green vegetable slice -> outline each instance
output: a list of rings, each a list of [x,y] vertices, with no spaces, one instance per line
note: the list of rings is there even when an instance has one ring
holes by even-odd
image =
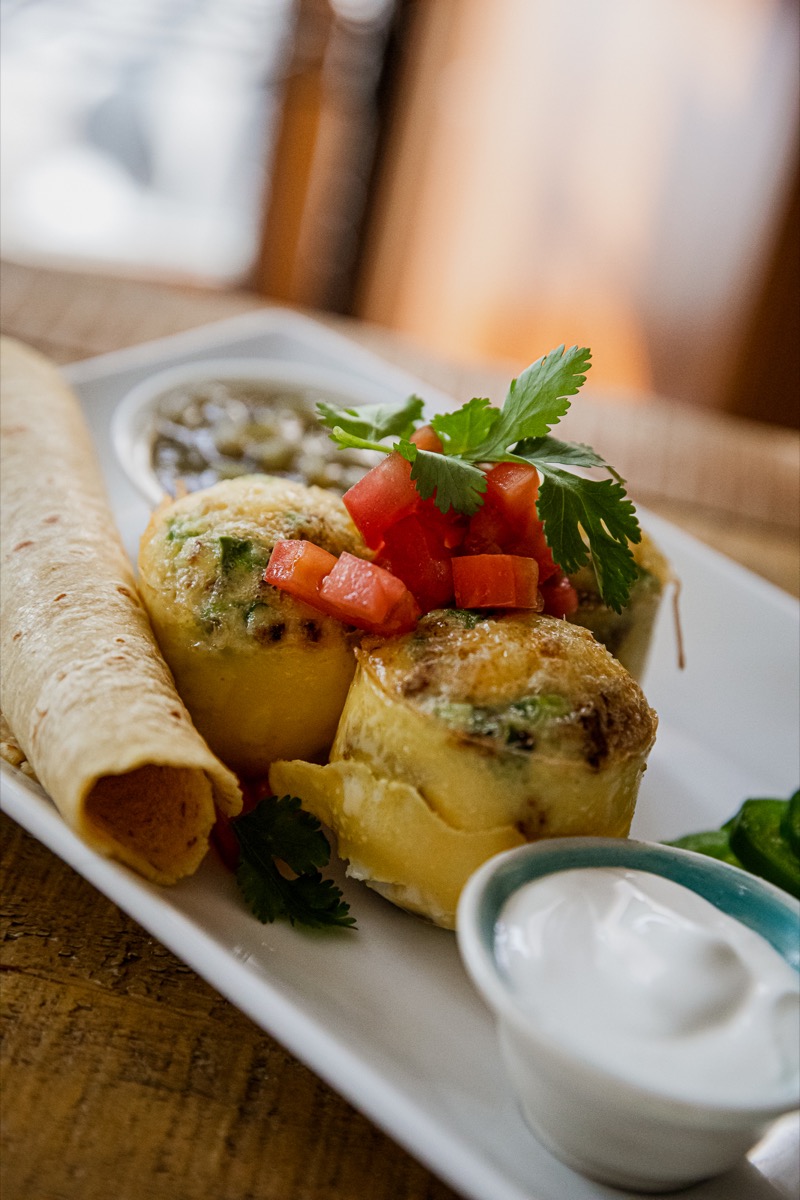
[[[733,866],[742,867],[742,863],[732,850],[728,833],[724,829],[690,834],[665,844],[680,848],[690,850],[728,863]]]
[[[743,805],[730,835],[731,848],[746,868],[800,899],[800,860],[782,831],[782,824],[788,813],[790,802],[786,800],[772,799],[748,799]]]
[[[800,789],[788,800],[788,807],[781,823],[781,831],[794,854],[800,858]]]

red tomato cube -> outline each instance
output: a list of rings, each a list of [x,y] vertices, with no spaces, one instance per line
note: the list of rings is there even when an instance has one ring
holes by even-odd
[[[483,505],[471,516],[463,545],[464,551],[470,555],[502,553],[508,549],[515,536],[505,516],[494,504],[491,499],[485,499]]]
[[[368,631],[383,634],[404,632],[414,626],[420,615],[420,610],[413,597],[400,579],[381,567],[343,551],[339,559],[310,542],[289,540],[276,544],[264,575],[266,581],[338,620]]]
[[[392,524],[413,512],[420,502],[420,496],[411,478],[411,465],[399,453],[392,453],[365,475],[343,495],[343,501],[353,521],[370,548],[377,549],[382,543],[385,530]]]
[[[525,534],[507,543],[507,549],[512,553],[535,558],[539,565],[539,573],[540,583],[562,573],[553,558],[552,552],[546,540],[542,522],[537,519],[532,519]]]
[[[334,569],[324,580],[320,590],[320,599],[338,619],[379,632],[386,621],[403,600],[407,590],[403,581],[384,568],[343,551]]]
[[[434,498],[421,500],[416,511],[425,522],[426,526],[436,533],[445,549],[450,550],[457,548],[463,543],[468,529],[470,519],[465,515],[452,508],[443,514],[436,506]]]
[[[453,569],[455,600],[459,608],[528,608],[538,610],[542,604],[538,588],[538,565],[534,559],[505,554],[459,556],[453,560]]]
[[[539,476],[536,468],[528,464],[508,462],[494,464],[486,473],[487,488],[484,503],[489,503],[502,514],[513,532],[520,536],[526,531],[531,519],[538,519],[536,506],[539,484]]]
[[[409,440],[415,444],[419,449],[439,453],[441,453],[443,448],[441,440],[436,433],[431,425],[422,425],[411,436]]]
[[[486,472],[486,488],[482,505],[471,518],[463,547],[471,554],[484,554],[509,553],[532,557],[523,542],[532,525],[538,525],[536,502],[538,493],[539,477],[535,468],[527,464],[497,463]]]
[[[371,631],[385,636],[399,634],[410,631],[415,626],[421,615],[421,611],[412,594],[407,589],[397,602],[387,616],[381,627],[372,629]]]
[[[579,602],[577,593],[567,577],[561,573],[559,578],[548,581],[542,585],[541,591],[544,602],[544,612],[549,615],[561,618],[566,618],[578,609]]]
[[[465,544],[472,552],[494,553],[500,551],[519,556],[535,558],[539,565],[540,582],[560,573],[545,538],[543,525],[538,516],[536,503],[538,495],[539,479],[537,470],[529,464],[498,463],[487,472],[487,489],[483,507],[473,517]]]
[[[337,560],[334,555],[306,540],[285,540],[276,543],[263,577],[265,581],[310,604],[316,603],[323,580],[336,565]]]
[[[394,575],[401,579],[415,598],[423,612],[449,605],[453,598],[453,582],[451,555],[437,529],[429,520],[427,514],[421,510],[404,518],[386,530],[380,561],[389,568]]]

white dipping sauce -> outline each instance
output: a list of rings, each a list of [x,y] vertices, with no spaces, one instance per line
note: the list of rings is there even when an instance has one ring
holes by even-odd
[[[767,1104],[800,1086],[800,976],[766,940],[686,887],[646,871],[602,867],[573,869],[544,876],[521,887],[505,903],[495,927],[495,957],[520,1007],[530,1016],[538,1031],[617,1077],[682,1099],[726,1104]]]

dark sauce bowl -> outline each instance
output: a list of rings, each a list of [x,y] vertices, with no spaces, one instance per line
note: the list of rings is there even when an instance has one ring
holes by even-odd
[[[315,407],[320,400],[346,409],[365,404],[395,402],[404,398],[392,390],[345,373],[299,362],[232,358],[200,361],[163,370],[141,381],[121,400],[112,417],[111,439],[119,461],[134,486],[153,506],[179,490],[194,491],[240,475],[264,473],[344,492],[377,460],[373,453],[338,449],[318,419]]]

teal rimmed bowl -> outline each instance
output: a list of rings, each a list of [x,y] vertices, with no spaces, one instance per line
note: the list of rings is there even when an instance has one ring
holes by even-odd
[[[518,1004],[495,957],[495,926],[505,902],[523,885],[552,873],[589,867],[615,867],[654,873],[685,886],[766,939],[800,974],[800,904],[783,891],[728,864],[677,848],[625,839],[565,838],[528,844],[494,857],[473,874],[462,892],[457,915],[458,944],[465,967],[496,1018],[501,1054],[527,1123],[543,1143],[564,1162],[591,1177],[614,1186],[653,1192],[681,1188],[730,1168],[761,1138],[771,1122],[800,1104],[796,1088],[788,1087],[770,1103],[751,1106],[739,1103],[723,1105],[689,1101],[634,1082],[585,1060],[570,1045],[537,1028],[534,1018]]]

